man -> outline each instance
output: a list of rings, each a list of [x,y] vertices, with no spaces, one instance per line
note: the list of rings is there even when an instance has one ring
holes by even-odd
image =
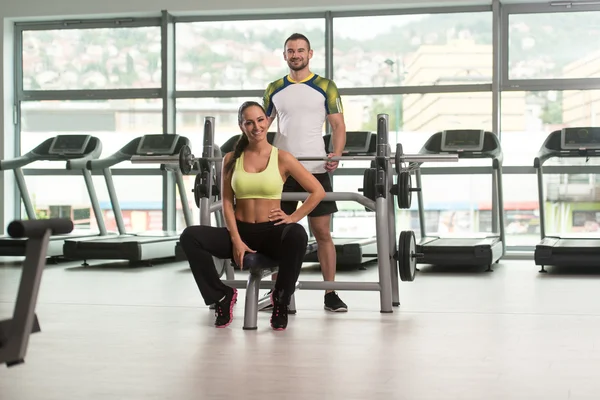
[[[302,34],[294,33],[284,43],[284,59],[290,68],[288,75],[269,84],[264,94],[264,107],[270,119],[270,125],[276,117],[278,121],[278,129],[273,145],[289,152],[296,157],[309,156],[320,156],[324,157],[341,156],[346,142],[346,131],[341,100],[335,82],[310,72],[309,62],[313,54],[309,40]],[[325,281],[334,281],[336,269],[336,251],[330,232],[331,215],[337,211],[336,202],[322,201],[308,216],[309,225],[318,245],[317,255]],[[329,174],[338,167],[338,161],[302,161],[303,165],[312,173],[323,186],[326,192],[332,192],[332,185]],[[347,312],[347,306],[333,290],[327,290],[324,297],[324,309],[334,312]],[[326,154],[323,139],[323,127],[326,120],[330,123],[332,130],[333,153]],[[293,179],[289,177],[284,186],[284,192],[304,192],[303,188]],[[282,210],[289,215],[293,213],[298,206],[298,202],[282,202]]]

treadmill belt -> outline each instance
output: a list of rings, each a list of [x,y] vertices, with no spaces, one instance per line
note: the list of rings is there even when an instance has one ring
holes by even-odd
[[[560,239],[558,243],[554,246],[557,247],[582,248],[596,248],[600,253],[600,240],[578,239]]]
[[[179,237],[173,237],[145,236],[123,236],[121,237],[108,237],[105,239],[98,239],[87,241],[82,241],[77,244],[80,246],[93,246],[114,245],[118,245],[122,243],[139,242],[162,242],[168,239],[176,240]]]
[[[485,239],[461,238],[441,238],[430,242],[425,245],[428,247],[469,247],[477,245],[491,246],[492,242],[485,243]]]

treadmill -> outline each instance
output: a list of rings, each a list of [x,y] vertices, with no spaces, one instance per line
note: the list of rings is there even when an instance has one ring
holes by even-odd
[[[0,171],[13,170],[18,188],[29,220],[33,220],[37,218],[26,184],[22,168],[36,161],[66,161],[66,169],[71,170],[80,170],[84,178],[99,232],[95,232],[88,230],[74,230],[69,235],[54,235],[50,237],[47,253],[47,257],[57,258],[63,256],[63,244],[66,239],[91,237],[95,238],[108,235],[90,171],[85,168],[88,161],[97,159],[102,153],[102,144],[98,138],[88,135],[60,135],[47,139],[29,152],[14,159],[0,161]],[[25,256],[27,238],[13,238],[9,236],[1,236],[0,241],[0,256]],[[53,188],[50,184],[51,190],[65,190],[68,188]]]
[[[600,156],[600,127],[570,127],[554,131],[546,138],[534,160],[534,167],[537,173],[538,183],[540,228],[541,240],[536,246],[534,254],[535,264],[542,266],[539,272],[546,273],[544,265],[565,266],[597,266],[600,262],[600,238],[546,236],[545,221],[545,202],[543,182],[543,163],[552,158],[587,158]]]
[[[158,156],[156,163],[160,163],[161,156],[179,156],[180,149],[185,145],[189,145],[189,139],[178,135],[155,134],[142,136],[133,140],[109,157],[87,162],[87,168],[92,171],[101,170],[104,176],[119,232],[119,236],[64,241],[64,256],[76,260],[100,259],[105,260],[127,260],[132,264],[150,260],[171,258],[175,256],[175,245],[180,236],[176,231],[170,231],[131,233],[126,232],[122,215],[111,173],[110,168],[121,162],[130,160],[134,155],[147,157]],[[161,169],[172,170],[175,174],[186,225],[190,226],[192,222],[192,217],[185,190],[182,173],[177,166],[162,165]]]
[[[420,150],[420,154],[458,154],[459,159],[469,159],[490,158],[492,162],[492,190],[497,212],[492,217],[492,231],[497,233],[481,233],[466,237],[444,236],[428,236],[425,230],[425,220],[422,191],[417,192],[421,239],[416,245],[416,252],[421,253],[422,257],[417,258],[417,263],[436,265],[457,265],[488,266],[487,271],[492,271],[491,265],[497,262],[504,254],[504,245],[505,241],[502,186],[502,175],[501,171],[503,157],[499,139],[494,133],[482,130],[473,130],[461,129],[438,132],[431,136]],[[416,176],[417,186],[421,188],[421,175],[420,170],[416,168]]]
[[[353,238],[333,238],[336,251],[336,259],[338,267],[349,268],[377,259],[376,236],[373,237],[361,239]],[[344,150],[344,156],[354,156],[363,155],[376,156],[376,141],[377,137],[370,132],[364,131],[348,131],[346,135],[346,144]],[[318,262],[316,241],[309,239],[308,246],[315,250],[306,254],[303,262],[312,263]],[[220,148],[223,155],[233,150],[240,135],[236,135],[227,140]],[[332,152],[332,145],[331,134],[327,134],[323,138],[326,151],[328,153]],[[272,144],[276,134],[275,132],[267,132],[267,141]]]

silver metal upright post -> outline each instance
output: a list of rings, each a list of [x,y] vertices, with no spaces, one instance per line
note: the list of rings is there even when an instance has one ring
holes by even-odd
[[[376,216],[376,226],[377,246],[380,293],[381,313],[389,313],[393,312],[392,303],[391,265],[389,242],[389,234],[385,231],[389,231],[388,215],[390,211],[388,206],[389,204],[387,198],[391,195],[384,190],[383,193],[377,193],[375,212]],[[389,116],[386,114],[378,114],[377,119],[377,157],[385,157],[387,152],[388,143]],[[377,169],[377,177],[376,181],[378,186],[386,188],[387,177],[383,168],[387,163],[387,159],[383,162],[376,160],[378,164]]]
[[[420,229],[420,233],[421,239],[425,237],[427,233],[426,230],[426,223],[422,190],[417,192],[418,206],[418,210]],[[422,184],[421,173],[420,168],[417,168],[415,172],[416,181],[416,185],[418,188],[422,188]]]
[[[395,201],[395,197],[390,192],[393,182],[394,175],[393,172],[393,164],[391,160],[389,160],[387,166],[388,184],[386,188],[388,208],[388,221],[389,243],[391,283],[392,291],[392,306],[400,306],[399,291],[399,279],[398,262],[395,257],[397,252],[396,220]],[[388,145],[388,156],[391,155],[391,150]]]
[[[102,171],[104,176],[111,205],[115,219],[117,227],[118,233],[121,235],[125,235],[126,231],[123,217],[121,208],[117,198],[116,191],[113,180],[112,175],[109,168],[104,168]]]
[[[103,217],[102,211],[100,206],[93,182],[93,179],[90,171],[84,168],[83,174],[88,192],[90,197],[92,207],[94,214],[98,227],[100,235],[104,236],[108,234]]]
[[[212,193],[212,180],[213,170],[211,167],[208,172],[202,171],[199,173],[208,173],[207,179],[209,183],[208,185],[207,197],[200,198],[200,204],[199,208],[200,216],[200,225],[211,225],[210,212],[210,205]],[[214,126],[215,118],[209,116],[205,118],[204,129],[203,148],[202,157],[213,157],[214,133]]]
[[[177,169],[175,172],[176,184],[178,188],[180,197],[180,201],[182,208],[182,210],[186,227],[193,226],[193,218],[192,213],[190,209],[187,194],[183,177],[181,170]]]
[[[28,219],[32,220],[37,218],[28,190],[25,180],[24,175],[21,168],[14,168],[14,174],[18,189],[25,208]]]
[[[539,169],[538,167],[537,172],[538,195],[539,201],[539,211],[540,231],[541,239],[544,239],[546,237],[545,230],[545,205],[544,190],[544,186],[542,166],[540,161]]]
[[[502,250],[503,248],[502,256],[505,256],[506,252],[507,245],[506,244],[504,218],[503,186],[502,177],[502,165],[500,165],[496,171],[498,192],[498,211],[499,227],[500,239],[502,243]]]

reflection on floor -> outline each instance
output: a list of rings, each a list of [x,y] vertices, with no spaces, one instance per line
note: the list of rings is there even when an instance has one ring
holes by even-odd
[[[291,316],[288,331],[274,332],[268,327],[269,313],[260,313],[258,331],[242,331],[243,295],[237,305],[235,322],[227,329],[212,328],[213,314],[202,302],[185,262],[146,268],[92,267],[84,268],[75,263],[47,266],[37,309],[43,331],[31,337],[26,364],[10,369],[0,368],[0,396],[3,400],[126,399],[317,399],[597,399],[600,387],[597,377],[600,364],[600,303],[597,299],[600,270],[552,271],[541,275],[532,261],[505,261],[488,274],[476,268],[447,270],[423,267],[413,283],[400,283],[402,305],[392,314],[379,314],[379,295],[375,292],[340,292],[351,309],[347,314],[331,314],[323,310],[323,292],[303,291],[297,293],[298,314]],[[0,268],[0,319],[11,313],[20,268],[6,264]],[[377,269],[371,266],[365,271],[339,272],[338,280],[377,280]],[[306,267],[301,279],[320,279],[318,271]]]

